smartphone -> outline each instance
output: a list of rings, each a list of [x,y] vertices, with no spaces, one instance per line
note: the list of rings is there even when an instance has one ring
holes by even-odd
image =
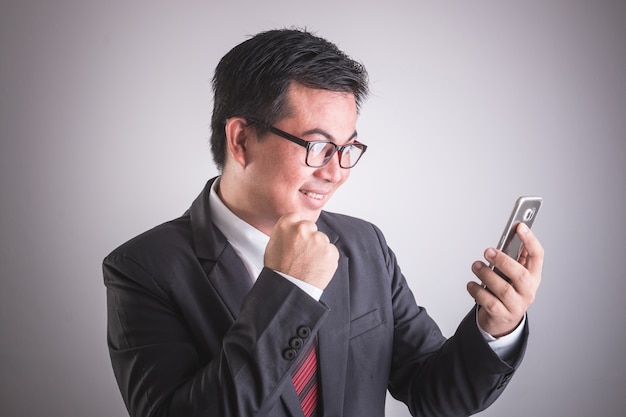
[[[523,245],[516,233],[517,227],[520,223],[524,223],[530,228],[535,220],[543,201],[542,197],[532,196],[522,196],[517,199],[498,243],[497,248],[515,260],[519,260],[523,247]],[[504,274],[492,265],[489,267],[508,282],[510,280]]]

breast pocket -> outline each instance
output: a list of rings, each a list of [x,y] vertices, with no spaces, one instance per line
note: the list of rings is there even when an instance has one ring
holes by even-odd
[[[350,339],[357,337],[366,333],[380,326],[383,322],[381,315],[378,309],[369,312],[351,321],[350,326]]]

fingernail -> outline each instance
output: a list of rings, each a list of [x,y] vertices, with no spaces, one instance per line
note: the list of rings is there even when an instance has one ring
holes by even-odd
[[[479,271],[483,266],[482,262],[478,261],[477,261],[472,264],[472,269],[475,271]]]
[[[485,254],[486,258],[490,260],[494,258],[496,255],[496,251],[492,248],[488,248]]]
[[[519,231],[524,234],[528,233],[529,229],[527,225],[523,223],[522,222],[519,228]]]

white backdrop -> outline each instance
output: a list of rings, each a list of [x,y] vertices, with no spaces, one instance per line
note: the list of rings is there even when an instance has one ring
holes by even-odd
[[[448,336],[473,303],[465,290],[471,263],[496,241],[517,195],[541,194],[546,202],[534,227],[547,251],[543,285],[530,313],[531,341],[525,362],[499,401],[482,416],[623,416],[626,411],[625,277],[623,272],[626,190],[626,2],[622,1],[401,1],[179,1],[54,1],[2,0],[0,15],[0,416],[126,416],[110,367],[105,338],[105,295],[100,261],[112,249],[135,234],[184,212],[208,178],[215,174],[208,145],[211,105],[210,79],[220,56],[253,33],[277,27],[303,26],[331,40],[368,67],[373,95],[365,104],[357,128],[370,150],[328,208],[370,219],[384,230],[421,305],[426,306]],[[408,416],[405,406],[390,399],[387,416]]]

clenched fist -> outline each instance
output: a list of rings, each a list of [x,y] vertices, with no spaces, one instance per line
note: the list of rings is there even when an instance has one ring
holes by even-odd
[[[324,233],[319,232],[315,223],[302,219],[295,213],[285,215],[279,219],[273,230],[265,252],[264,263],[266,267],[298,279],[321,289],[325,289],[332,278],[337,268],[339,255],[337,248],[332,244]]]

